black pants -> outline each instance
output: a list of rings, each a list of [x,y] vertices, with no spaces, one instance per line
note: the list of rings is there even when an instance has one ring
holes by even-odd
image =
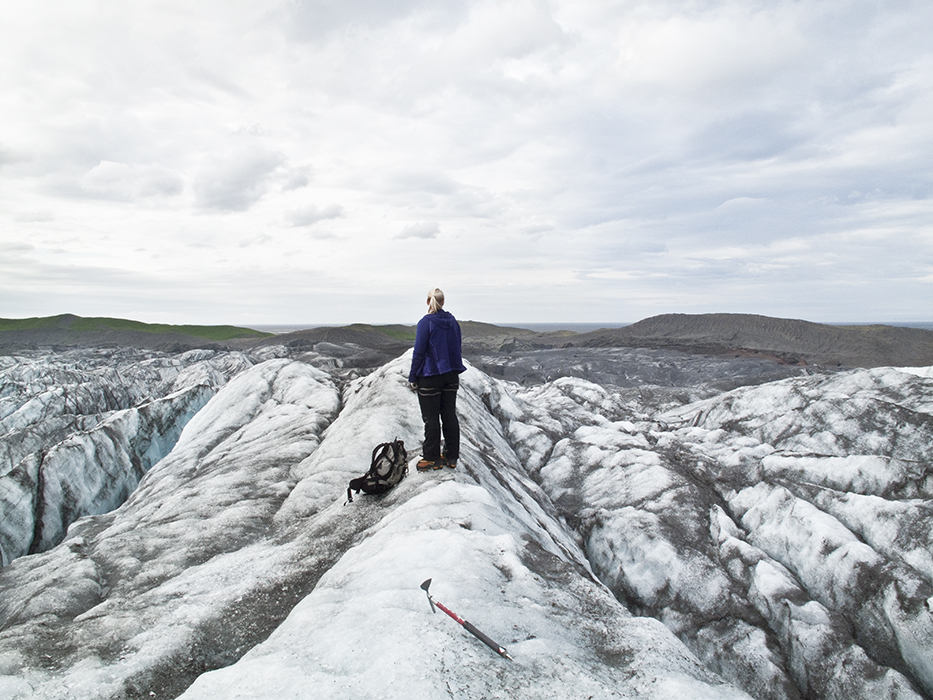
[[[444,438],[444,457],[453,460],[459,459],[460,432],[459,423],[456,412],[456,398],[459,385],[459,374],[454,371],[440,375],[418,378],[418,394],[420,407],[425,427],[422,455],[425,460],[438,461],[441,456],[441,432]]]

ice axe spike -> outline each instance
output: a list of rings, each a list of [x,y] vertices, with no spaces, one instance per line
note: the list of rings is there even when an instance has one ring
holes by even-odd
[[[514,659],[507,653],[506,649],[490,638],[477,628],[471,623],[465,620],[439,602],[434,600],[430,594],[429,589],[432,579],[430,578],[422,583],[420,587],[425,591],[433,612],[437,613],[435,607],[439,608],[481,641],[501,656],[510,660]]]

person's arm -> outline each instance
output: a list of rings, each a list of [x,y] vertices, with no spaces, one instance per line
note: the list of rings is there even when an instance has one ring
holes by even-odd
[[[422,318],[417,325],[416,336],[413,352],[411,369],[408,378],[410,383],[415,383],[423,370],[428,344],[428,323],[426,319]]]
[[[465,367],[462,361],[462,343],[461,328],[458,322],[455,321],[454,325],[455,345],[453,346],[456,354],[454,358],[456,366],[452,368],[460,372],[465,371]]]

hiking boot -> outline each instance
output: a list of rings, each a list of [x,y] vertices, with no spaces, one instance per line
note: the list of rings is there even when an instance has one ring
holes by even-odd
[[[443,467],[443,463],[439,460],[434,460],[420,459],[417,464],[416,467],[418,471],[424,471],[440,469]]]
[[[451,468],[456,468],[457,466],[457,459],[452,459],[444,457],[442,461],[444,465],[445,465]]]

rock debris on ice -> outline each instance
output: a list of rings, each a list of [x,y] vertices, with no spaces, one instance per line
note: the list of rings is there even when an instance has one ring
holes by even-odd
[[[303,698],[571,698],[933,698],[933,521],[933,371],[883,368],[794,376],[723,391],[695,376],[681,389],[634,381],[634,368],[599,369],[600,376],[626,377],[625,386],[566,376],[526,386],[495,378],[473,368],[463,375],[458,399],[464,442],[458,469],[411,474],[387,495],[344,502],[348,480],[365,472],[374,445],[401,437],[416,460],[422,427],[416,399],[406,387],[408,354],[356,379],[319,353],[291,359],[287,349],[270,348],[261,357],[208,351],[172,356],[78,354],[6,359],[0,365],[1,470],[0,697],[13,699],[174,697]],[[445,615],[433,615],[419,584],[430,576],[432,594],[509,649],[513,663],[498,657]]]

